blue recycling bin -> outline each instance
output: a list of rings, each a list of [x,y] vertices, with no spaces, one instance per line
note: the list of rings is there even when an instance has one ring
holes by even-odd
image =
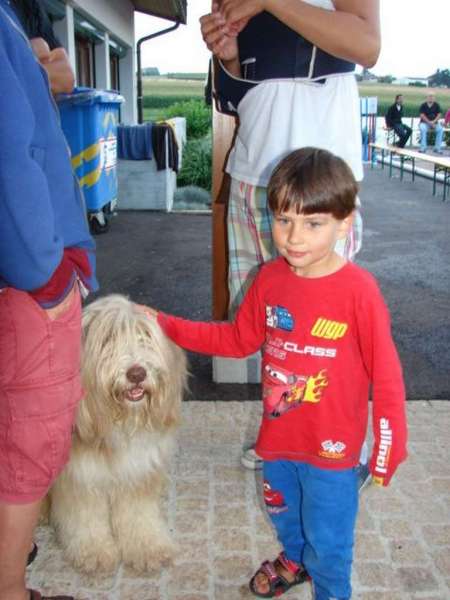
[[[87,209],[91,216],[100,214],[104,209],[108,212],[113,208],[117,200],[117,128],[119,117],[119,108],[124,99],[120,94],[114,91],[106,91],[83,87],[78,87],[70,94],[62,94],[58,96],[57,101],[61,118],[61,125],[71,150],[72,164],[74,171],[77,176],[85,196]]]

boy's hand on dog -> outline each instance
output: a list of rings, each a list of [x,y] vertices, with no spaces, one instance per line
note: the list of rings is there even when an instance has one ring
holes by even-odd
[[[153,308],[148,306],[135,303],[134,304],[139,311],[144,313],[145,314],[150,318],[157,318],[158,314],[159,311]]]

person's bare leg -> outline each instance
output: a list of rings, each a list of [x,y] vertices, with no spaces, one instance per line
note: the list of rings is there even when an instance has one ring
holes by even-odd
[[[40,508],[41,500],[30,504],[13,505],[0,502],[0,600],[28,600],[29,594],[26,589],[25,580],[25,572],[28,554],[32,543],[33,533],[37,524]]]

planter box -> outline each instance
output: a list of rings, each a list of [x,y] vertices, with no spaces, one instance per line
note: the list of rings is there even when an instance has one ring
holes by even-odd
[[[176,173],[168,166],[162,170],[157,170],[156,160],[153,158],[149,160],[129,160],[119,159],[117,164],[118,196],[117,210],[153,210],[172,211],[174,193],[176,189]],[[170,121],[174,128],[178,146],[179,162],[181,168],[182,149],[185,139],[186,123],[184,118],[177,118]],[[169,136],[166,132],[165,139],[165,164],[169,165]]]

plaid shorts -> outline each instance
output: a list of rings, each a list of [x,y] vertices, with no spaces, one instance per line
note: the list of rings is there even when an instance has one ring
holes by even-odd
[[[10,504],[31,503],[44,497],[52,483],[68,460],[71,444],[71,434],[78,403],[82,395],[80,375],[81,325],[81,301],[77,285],[66,310],[54,320],[50,320],[47,314],[27,293],[11,288],[0,289],[0,500]]]
[[[229,262],[228,281],[230,299],[229,318],[233,317],[258,270],[259,266],[276,256],[276,249],[273,243],[271,233],[272,215],[267,203],[267,188],[256,186],[232,179],[228,206],[227,225]],[[346,239],[338,241],[335,248],[336,252],[351,261],[361,248],[363,224],[359,209],[355,215],[352,229]]]

